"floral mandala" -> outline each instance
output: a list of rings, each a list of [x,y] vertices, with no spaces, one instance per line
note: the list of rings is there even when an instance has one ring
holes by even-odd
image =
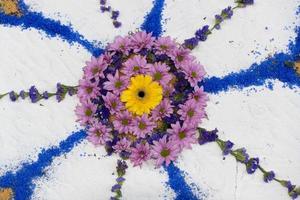
[[[277,182],[287,189],[289,195],[293,200],[300,195],[300,189],[289,180],[279,179],[273,170],[267,170],[262,167],[258,157],[251,157],[245,148],[234,148],[234,143],[229,140],[223,140],[219,138],[217,129],[209,131],[200,127],[202,120],[207,117],[206,110],[208,100],[208,93],[213,87],[226,88],[222,81],[214,85],[209,83],[218,82],[218,78],[205,79],[206,72],[204,68],[192,54],[192,50],[207,39],[212,32],[221,28],[221,24],[232,17],[235,10],[254,4],[254,0],[235,0],[236,6],[223,9],[220,14],[215,15],[213,27],[206,25],[196,31],[193,37],[186,39],[182,45],[168,36],[161,36],[162,30],[160,23],[164,0],[154,0],[154,7],[141,27],[142,31],[130,32],[128,36],[118,36],[104,49],[99,48],[85,39],[78,33],[54,20],[44,17],[39,13],[30,11],[23,1],[11,0],[0,1],[0,24],[12,26],[20,26],[25,29],[32,28],[44,31],[51,37],[59,36],[71,44],[75,42],[81,45],[94,55],[83,69],[83,75],[77,86],[70,86],[58,83],[56,92],[41,92],[33,85],[28,91],[22,90],[18,92],[12,91],[0,95],[0,99],[7,96],[14,102],[21,99],[29,99],[33,103],[55,97],[59,103],[67,96],[77,95],[80,103],[75,110],[77,120],[84,129],[64,140],[57,147],[53,147],[40,153],[36,162],[22,164],[19,170],[15,172],[7,171],[0,179],[0,200],[19,199],[31,199],[35,185],[34,180],[44,175],[46,167],[50,165],[55,157],[62,155],[70,151],[79,142],[85,138],[97,147],[104,148],[108,156],[117,154],[118,158],[116,169],[116,182],[111,189],[112,194],[111,200],[122,199],[122,188],[125,183],[128,164],[141,168],[148,164],[168,169],[168,175],[176,180],[169,185],[176,193],[176,199],[197,199],[191,188],[180,175],[179,169],[173,164],[184,149],[192,149],[192,145],[197,144],[203,145],[213,141],[220,147],[223,156],[232,155],[238,163],[245,165],[248,174],[252,174],[259,170],[263,175],[263,181],[267,183],[272,181]],[[276,78],[285,83],[290,83],[294,86],[300,86],[299,75],[299,34],[295,45],[291,45],[291,54],[280,61],[281,71],[276,71],[271,67],[271,74],[249,69],[258,74],[265,79]],[[100,9],[101,13],[109,13],[115,28],[119,28],[123,25],[119,20],[120,12],[112,8],[107,0],[100,0]],[[264,84],[264,81],[251,82],[246,75],[241,83],[245,86]]]

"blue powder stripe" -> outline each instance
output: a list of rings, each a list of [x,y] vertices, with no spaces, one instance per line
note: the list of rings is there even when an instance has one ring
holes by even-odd
[[[79,143],[87,136],[86,132],[83,130],[77,132],[73,133],[65,140],[60,142],[58,146],[52,147],[48,149],[44,149],[39,153],[37,161],[29,163],[25,163],[21,165],[19,169],[15,172],[10,171],[6,173],[0,177],[0,188],[12,188],[14,193],[14,200],[29,200],[31,197],[35,188],[35,184],[33,182],[36,178],[44,176],[46,167],[50,166],[53,161],[55,157],[58,157],[69,152]]]
[[[19,5],[23,13],[21,17],[14,16],[3,14],[5,13],[0,13],[0,24],[8,26],[19,26],[24,29],[28,29],[33,28],[45,32],[48,37],[54,37],[59,36],[64,40],[71,44],[76,43],[80,44],[82,46],[95,56],[102,54],[104,50],[98,47],[94,46],[94,44],[85,39],[82,35],[74,31],[71,27],[66,25],[62,25],[60,22],[43,16],[42,13],[34,12],[29,11],[27,6],[23,1],[19,1]]]
[[[215,77],[208,78],[204,80],[205,81],[199,85],[203,85],[206,92],[212,93],[216,93],[226,91],[231,88],[240,89],[251,86],[260,86],[264,85],[271,89],[273,88],[271,83],[267,84],[267,79],[276,79],[282,82],[287,86],[291,88],[296,86],[300,87],[300,77],[292,67],[288,67],[286,64],[287,61],[294,62],[300,59],[300,26],[296,30],[297,36],[294,42],[292,42],[288,45],[290,53],[286,54],[282,53],[275,54],[272,58],[267,59],[259,64],[253,64],[249,69],[241,71],[237,73],[232,73],[221,78]]]
[[[192,190],[188,184],[186,182],[183,175],[183,172],[177,167],[172,163],[168,166],[167,167],[165,166],[164,168],[168,174],[169,178],[167,185],[168,185],[172,188],[176,195],[176,196],[175,200],[197,200],[197,197],[193,194]]]
[[[164,0],[155,0],[153,1],[154,5],[152,9],[148,15],[146,16],[144,21],[142,25],[141,24],[141,29],[149,33],[152,32],[153,36],[158,37],[161,35],[162,31],[162,13],[164,5]]]

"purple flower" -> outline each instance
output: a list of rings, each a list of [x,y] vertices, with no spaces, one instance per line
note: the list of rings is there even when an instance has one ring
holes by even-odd
[[[107,96],[102,96],[104,101],[105,107],[109,108],[110,114],[115,114],[120,111],[123,107],[123,106],[119,98],[119,97],[114,94],[110,92],[109,92],[105,95]]]
[[[129,52],[131,48],[131,42],[129,38],[130,37],[125,37],[117,36],[114,41],[113,43],[109,44],[108,50],[111,51],[120,51],[127,55],[128,55]]]
[[[121,183],[125,181],[125,178],[121,177],[119,177],[115,180],[119,183]]]
[[[108,81],[104,82],[104,86],[103,88],[107,90],[112,91],[117,95],[127,87],[129,83],[129,81],[128,77],[124,76],[120,76],[119,71],[116,71],[115,75],[109,74],[107,76]]]
[[[10,91],[12,92],[9,92],[9,97],[11,101],[15,102],[17,99],[18,98],[17,93],[14,92],[14,91]]]
[[[158,62],[157,64],[157,62],[153,64],[148,64],[149,72],[153,79],[155,81],[159,82],[161,86],[165,87],[164,88],[168,86],[170,81],[171,81],[173,77],[172,76],[169,72],[170,68],[164,63]]]
[[[192,52],[188,49],[184,48],[180,48],[178,49],[173,50],[170,56],[175,63],[176,68],[180,68],[180,67],[184,66],[185,63],[195,60],[194,59],[190,54]]]
[[[217,133],[218,131],[217,129],[211,130],[213,131],[208,131],[204,129],[200,129],[200,136],[198,141],[200,145],[202,145],[206,143],[216,141],[216,140],[218,137]]]
[[[202,65],[194,62],[189,62],[181,68],[183,68],[184,75],[185,74],[186,76],[184,77],[188,80],[192,87],[198,86],[196,85],[202,80],[205,75],[206,74],[204,69]]]
[[[29,96],[31,100],[32,103],[35,103],[39,100],[40,96],[40,95],[38,91],[35,87],[36,86],[31,86],[29,90]]]
[[[106,57],[102,55],[98,58],[92,57],[91,60],[86,62],[86,67],[84,67],[84,74],[87,79],[97,78],[101,77],[104,78],[104,74],[103,73],[107,67],[108,65],[105,59]]]
[[[164,163],[168,166],[171,162],[176,160],[178,155],[180,152],[180,148],[177,143],[176,143],[172,141],[167,141],[167,135],[166,135],[158,141],[153,141],[154,145],[152,147],[152,154],[154,158],[156,161],[156,166],[159,167]]]
[[[117,28],[121,27],[122,23],[116,20],[114,20],[113,23],[114,27]]]
[[[130,141],[125,138],[121,139],[123,140],[118,141],[116,145],[113,146],[113,149],[118,153],[122,153],[120,152],[125,151],[130,152],[131,151],[130,146],[131,145]]]
[[[231,7],[230,6],[222,10],[221,14],[225,19],[228,18],[230,19],[232,17],[233,13],[233,11]]]
[[[198,45],[199,41],[199,39],[195,37],[194,37],[184,40],[184,46],[189,49],[193,49]]]
[[[194,99],[201,107],[202,108],[206,107],[207,103],[207,102],[209,99],[207,93],[205,93],[203,87],[195,87],[195,91],[193,93],[189,94],[189,99]]]
[[[179,122],[176,122],[176,124],[171,124],[171,126],[172,128],[167,130],[167,131],[170,135],[170,139],[180,146],[181,150],[184,148],[191,149],[191,144],[193,144],[197,143],[196,133],[196,129],[192,127],[189,127],[189,125],[185,123],[181,126]]]
[[[274,171],[271,171],[264,173],[264,177],[263,178],[266,183],[270,182],[271,181],[275,178],[275,174]]]
[[[200,109],[195,100],[192,99],[187,101],[183,104],[179,105],[179,109],[180,108],[177,113],[181,116],[180,119],[185,122],[189,124],[191,125],[189,126],[197,126],[201,121],[201,120],[205,115],[205,114],[204,110]]]
[[[122,71],[122,73],[129,77],[133,75],[140,74],[144,74],[148,71],[147,68],[147,63],[146,58],[139,55],[135,55],[134,57],[130,58],[124,63],[124,67]]]
[[[246,164],[246,169],[248,174],[253,174],[259,166],[259,158],[251,158]]]
[[[49,99],[49,94],[46,90],[42,95],[43,98],[45,99]]]
[[[126,111],[121,112],[117,113],[116,118],[113,122],[114,128],[121,133],[127,133],[131,132],[132,126],[132,118],[133,118],[130,112],[126,110]]]
[[[113,185],[111,190],[112,192],[116,192],[116,191],[121,189],[121,185],[119,184],[115,184],[114,187]]]
[[[90,80],[82,79],[79,82],[79,86],[77,94],[80,99],[85,99],[83,100],[94,98],[92,99],[96,99],[100,94],[100,88],[98,86],[99,81],[91,82]]]
[[[158,120],[163,118],[166,117],[170,117],[170,116],[173,112],[173,107],[170,102],[169,99],[165,98],[166,99],[163,99],[159,105],[153,109],[152,113],[152,117],[154,120]]]
[[[238,0],[235,2],[242,4],[244,4],[244,6],[249,5],[250,5],[254,4],[254,0]]]
[[[228,155],[231,151],[234,144],[235,143],[233,143],[229,140],[225,142],[224,143],[224,147],[222,148],[223,154],[224,155]]]
[[[151,154],[150,147],[148,143],[144,144],[137,144],[136,147],[132,148],[131,151],[130,159],[133,164],[133,166],[141,166],[143,162],[149,160],[151,156]]]
[[[81,125],[85,125],[92,122],[93,118],[92,118],[95,113],[97,109],[97,106],[94,104],[88,101],[83,101],[81,105],[76,106],[75,112],[78,118],[77,122],[78,121],[79,121]]]
[[[132,128],[133,134],[140,138],[145,138],[148,133],[149,135],[156,126],[156,124],[148,118],[149,117],[145,114],[140,117],[135,117],[132,123]]]
[[[104,6],[100,6],[101,13],[102,12],[109,12],[111,10],[111,6],[106,6],[108,7]]]
[[[131,38],[131,42],[134,48],[134,52],[138,52],[143,49],[146,48],[151,48],[154,43],[154,38],[152,37],[152,33],[140,32],[136,32]]]
[[[100,4],[103,5],[105,5],[106,4],[106,0],[100,0]]]
[[[245,148],[240,148],[232,151],[232,155],[236,158],[236,160],[242,163],[243,163],[247,164],[249,160],[249,156],[248,153],[247,153]]]
[[[21,90],[19,94],[19,96],[23,99],[25,99],[26,98],[26,94],[24,90]]]
[[[117,20],[117,19],[119,16],[120,12],[118,11],[112,11],[112,15],[111,18],[115,20]]]
[[[98,122],[94,122],[90,128],[89,127],[87,139],[96,146],[105,144],[108,140],[109,142],[110,137],[109,132],[110,134],[111,129],[106,127],[106,126]]]
[[[166,37],[159,37],[154,43],[154,45],[157,51],[157,53],[161,54],[165,54],[169,55],[172,51],[176,49],[176,45],[175,41],[171,39],[172,38],[168,36]]]
[[[198,40],[201,41],[205,41],[207,38],[207,36],[210,32],[209,27],[210,26],[206,25],[204,26],[200,29],[196,31],[195,35]]]

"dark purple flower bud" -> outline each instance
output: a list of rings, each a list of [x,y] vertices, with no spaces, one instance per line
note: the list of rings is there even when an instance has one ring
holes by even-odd
[[[63,87],[60,83],[57,83],[57,87],[56,96],[57,101],[60,102],[65,98],[65,91]]]
[[[75,95],[77,93],[77,89],[73,87],[69,87],[68,90],[68,94],[71,96]]]
[[[42,95],[42,96],[44,99],[48,99],[49,98],[49,94],[46,90]]]
[[[23,99],[27,98],[26,97],[25,91],[23,90],[21,90],[19,94],[19,96]]]
[[[186,48],[193,49],[198,45],[199,41],[196,37],[194,37],[192,38],[187,39],[184,41],[184,45]]]
[[[275,174],[274,171],[270,171],[265,173],[263,178],[266,183],[271,181],[275,178]]]
[[[241,149],[237,149],[233,151],[232,150],[232,154],[236,159],[236,160],[242,163],[247,163],[249,159],[249,155],[247,153],[245,148],[239,148]]]
[[[130,153],[126,151],[121,151],[120,156],[122,159],[128,159],[130,155]]]
[[[106,4],[106,0],[100,0],[100,4],[103,5],[105,5]]]
[[[110,200],[120,200],[118,198],[114,197],[110,197]]]
[[[113,185],[115,186],[112,186],[111,190],[112,192],[116,192],[116,191],[121,189],[121,185],[117,184]]]
[[[243,3],[247,5],[251,5],[254,4],[254,0],[244,0],[244,2]]]
[[[294,190],[296,186],[291,183],[291,181],[282,181],[281,184],[285,187],[287,188],[289,193]]]
[[[209,28],[209,27],[210,26],[206,25],[204,26],[200,29],[196,31],[195,35],[197,39],[201,41],[205,41],[207,39],[207,35],[210,33]]]
[[[112,17],[111,18],[115,20],[117,20],[117,19],[119,16],[120,12],[118,11],[112,11]]]
[[[221,15],[215,15],[215,19],[217,23],[218,21],[218,23],[223,21],[223,19]]]
[[[227,18],[231,18],[233,14],[233,10],[232,10],[231,6],[230,6],[226,8],[222,10],[221,16],[222,15],[225,19]]]
[[[114,27],[117,28],[121,27],[122,23],[121,25],[121,22],[114,20],[113,23]]]
[[[204,129],[199,129],[200,136],[198,140],[199,144],[202,145],[206,143],[216,141],[216,140],[218,137],[217,133],[218,131],[217,129],[211,130],[213,131],[208,131]]]
[[[114,151],[113,147],[112,149],[113,143],[111,141],[107,141],[109,142],[106,142],[105,149],[107,153],[109,156],[112,155],[112,154]]]
[[[220,24],[216,24],[215,27],[218,31],[221,27]]]
[[[231,152],[232,146],[233,148],[234,143],[232,143],[232,142],[228,140],[228,142],[227,140],[224,144],[223,155],[227,155]]]
[[[246,169],[248,174],[253,174],[255,172],[259,165],[259,158],[253,158],[249,159],[249,160],[246,165]]]
[[[14,91],[10,91],[12,92],[9,92],[9,97],[11,101],[15,102],[17,99],[18,98],[17,93],[14,92]]]
[[[125,178],[121,177],[119,177],[115,180],[119,183],[126,181],[125,180]]]
[[[36,103],[39,99],[40,95],[38,91],[35,87],[36,86],[31,86],[31,88],[29,90],[29,96],[30,98],[32,103]]]
[[[117,163],[117,169],[120,170],[126,170],[128,167],[126,162],[121,160],[118,160]]]
[[[111,6],[105,7],[107,6],[100,6],[101,13],[102,12],[110,12],[111,8]]]

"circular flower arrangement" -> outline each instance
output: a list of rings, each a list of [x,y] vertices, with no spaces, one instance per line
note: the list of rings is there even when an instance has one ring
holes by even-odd
[[[76,112],[79,122],[88,129],[88,140],[97,146],[103,145],[109,155],[117,153],[124,159],[130,159],[134,166],[140,166],[145,161],[153,159],[157,167],[163,164],[169,165],[171,161],[175,160],[183,149],[191,149],[191,144],[197,143],[197,127],[205,115],[205,109],[208,98],[202,87],[199,86],[205,74],[203,66],[191,55],[191,51],[178,44],[169,37],[163,37],[155,38],[145,32],[139,32],[125,37],[118,36],[113,43],[109,44],[106,53],[97,58],[92,57],[84,69],[84,77],[79,81],[78,96],[81,104],[76,107]]]

